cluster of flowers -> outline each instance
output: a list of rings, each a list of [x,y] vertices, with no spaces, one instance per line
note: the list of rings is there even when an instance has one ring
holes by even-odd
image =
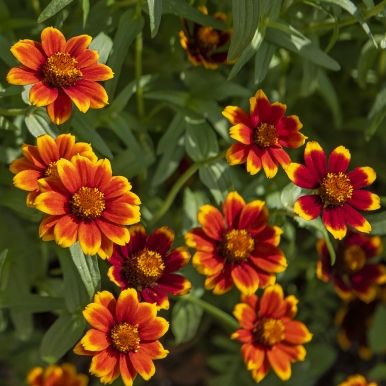
[[[122,289],[118,297],[107,291],[98,292],[82,313],[91,327],[73,350],[78,354],[92,356],[90,372],[99,377],[102,383],[110,383],[121,375],[125,385],[131,385],[137,373],[147,380],[156,372],[153,361],[168,355],[159,340],[168,331],[168,321],[156,315],[158,310],[169,306],[168,296],[186,294],[191,286],[188,280],[175,272],[188,263],[190,256],[185,247],[171,249],[175,234],[167,227],[158,228],[149,235],[140,222],[140,200],[125,177],[113,176],[109,160],[97,158],[90,145],[76,141],[72,134],[63,134],[54,139],[48,135],[38,136],[36,145],[23,145],[23,156],[11,164],[15,186],[28,192],[27,204],[45,214],[38,230],[42,240],[53,240],[63,248],[71,247],[77,240],[85,255],[97,254],[111,264],[107,276]],[[242,293],[241,302],[234,307],[234,314],[241,327],[231,335],[242,343],[241,354],[255,381],[260,382],[272,368],[282,380],[290,379],[292,362],[304,360],[306,353],[303,344],[311,341],[312,335],[303,323],[294,319],[297,312],[297,300],[293,295],[285,296],[282,287],[276,283],[276,274],[287,269],[286,259],[279,246],[281,231],[278,227],[269,225],[268,211],[264,201],[256,200],[248,203],[236,192],[230,192],[224,200],[222,212],[210,205],[201,206],[198,215],[199,226],[186,234],[186,244],[196,250],[192,264],[206,277],[205,288],[222,295],[234,286]],[[255,174],[263,169],[267,178],[273,178],[281,165],[293,183],[311,192],[296,200],[293,212],[307,220],[321,217],[328,231],[337,239],[344,239],[348,225],[360,232],[370,233],[371,226],[359,212],[379,209],[380,197],[363,189],[375,180],[375,171],[369,167],[359,167],[349,172],[350,152],[342,145],[333,150],[328,159],[318,142],[310,141],[305,146],[304,164],[293,163],[284,148],[299,148],[307,139],[300,131],[302,124],[296,115],[286,116],[286,105],[277,102],[271,103],[261,89],[250,100],[250,113],[236,106],[227,106],[222,114],[231,122],[230,137],[237,141],[227,152],[226,157],[230,165],[245,164],[248,173]],[[46,106],[49,117],[57,124],[65,122],[71,115],[72,101],[83,113],[90,108],[101,108],[107,104],[107,94],[99,82],[114,76],[110,68],[98,62],[98,54],[88,48],[92,38],[84,34],[68,40],[55,28],[50,27],[43,30],[40,43],[22,39],[10,49],[23,66],[11,69],[7,77],[10,83],[22,85],[34,84],[30,90],[30,102],[37,106]],[[319,265],[319,277],[333,279],[341,294],[354,293],[366,301],[374,300],[376,292],[372,284],[385,282],[385,267],[366,261],[375,255],[375,239],[351,232],[343,242],[342,263],[330,268],[325,245],[320,241],[319,248],[324,258]],[[229,38],[229,33],[202,26],[194,27],[193,36],[201,45],[193,54],[187,33],[181,33],[181,43],[189,51],[191,60],[211,68],[210,60],[202,61],[202,51],[215,63],[219,49]],[[85,385],[87,381],[69,365],[34,369],[29,376],[30,385],[43,385],[46,378],[71,379],[74,386]],[[353,376],[340,385],[362,384],[368,385],[362,376]],[[256,293],[260,287],[265,290],[260,297]],[[339,280],[343,269],[345,280]]]

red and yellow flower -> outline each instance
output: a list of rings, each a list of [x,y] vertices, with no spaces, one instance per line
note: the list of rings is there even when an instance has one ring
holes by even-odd
[[[185,18],[183,20],[184,26],[184,30],[179,32],[180,44],[187,53],[189,61],[196,66],[201,65],[208,69],[215,69],[219,67],[219,65],[227,62],[227,52],[226,45],[230,40],[231,35],[229,31],[222,31],[209,26],[203,26],[194,22],[191,29]],[[218,12],[214,15],[215,20],[226,21],[227,17],[224,13]],[[204,14],[208,14],[207,8],[203,6],[198,9]]]
[[[83,374],[78,374],[75,367],[72,364],[66,363],[61,365],[51,365],[46,368],[38,367],[31,369],[27,376],[27,382],[28,386],[88,386],[88,377]]]
[[[22,148],[23,156],[13,161],[10,166],[10,171],[15,174],[13,181],[14,185],[18,188],[29,192],[26,201],[28,206],[33,206],[34,201],[39,192],[38,179],[45,178],[56,174],[56,162],[62,158],[70,160],[74,155],[78,154],[88,158],[92,161],[96,161],[97,158],[92,149],[90,144],[82,142],[75,142],[75,137],[70,134],[62,134],[54,139],[48,135],[39,136],[36,141],[36,146],[24,144]]]
[[[369,346],[368,333],[376,310],[380,302],[378,298],[369,303],[365,303],[357,299],[343,305],[337,312],[335,320],[338,327],[337,340],[341,348],[345,351],[352,349],[354,349],[362,359],[369,360],[372,356],[372,352]]]
[[[89,35],[79,35],[66,40],[61,31],[52,27],[47,27],[41,33],[41,42],[26,39],[20,40],[12,46],[11,52],[23,66],[11,68],[7,76],[7,82],[16,85],[33,85],[29,94],[29,99],[32,104],[39,107],[46,106],[49,117],[56,124],[61,124],[68,120],[72,112],[72,102],[81,112],[85,112],[90,108],[96,109],[103,108],[108,102],[108,97],[104,88],[97,82],[110,79],[114,76],[111,68],[98,62],[98,52],[88,49],[92,39]]]
[[[277,227],[268,226],[268,210],[263,201],[256,200],[246,204],[243,198],[236,192],[230,192],[223,203],[223,213],[211,205],[203,205],[198,212],[198,221],[202,226],[193,229],[185,235],[187,246],[197,249],[193,259],[193,264],[199,272],[206,276],[205,287],[212,290],[216,294],[222,294],[231,289],[234,285],[244,294],[253,294],[259,288],[275,283],[275,274],[284,271],[287,266],[286,258],[283,253],[278,247],[282,231]]]
[[[369,302],[373,300],[377,293],[377,285],[382,284],[386,282],[386,267],[382,264],[375,262],[373,259],[381,254],[383,248],[381,239],[377,236],[371,237],[364,234],[349,232],[347,235],[338,245],[336,253],[336,261],[334,265],[331,264],[331,258],[324,240],[319,240],[317,244],[317,249],[320,256],[321,257],[317,264],[317,274],[318,278],[326,282],[332,281],[336,291],[342,299],[347,300],[357,297],[364,302]]]
[[[296,115],[285,116],[286,105],[278,102],[271,103],[265,94],[262,90],[258,90],[255,96],[250,98],[250,112],[248,113],[241,108],[236,106],[227,106],[222,113],[225,118],[233,125],[230,129],[229,136],[238,142],[232,145],[227,151],[226,156],[227,160],[230,165],[242,164],[246,163],[246,168],[249,173],[253,175],[259,172],[262,168],[268,178],[274,177],[278,170],[278,164],[285,168],[292,161],[284,148],[297,148],[303,145],[306,138],[300,131],[302,124]]]
[[[378,386],[378,384],[374,382],[370,382],[363,376],[359,374],[355,375],[353,375],[348,377],[345,381],[339,384],[338,386]]]
[[[94,298],[94,302],[88,305],[82,313],[91,327],[76,346],[74,352],[80,355],[92,356],[90,368],[90,373],[100,378],[101,383],[111,383],[121,376],[125,386],[131,386],[137,374],[148,381],[155,373],[155,368],[153,360],[165,358],[169,354],[158,340],[167,332],[169,325],[165,319],[157,316],[157,310],[156,305],[139,301],[136,289],[126,289],[121,292],[117,299],[108,291],[103,291],[96,294]]]
[[[302,188],[313,190],[312,194],[308,194],[301,197],[295,202],[294,209],[295,213],[306,220],[311,220],[321,216],[323,222],[329,232],[337,239],[342,239],[346,234],[348,225],[360,232],[369,233],[372,225],[358,212],[375,210],[380,207],[380,197],[362,188],[372,184],[376,178],[376,172],[370,167],[357,167],[351,171],[347,171],[351,157],[349,150],[342,146],[335,148],[331,153],[327,162],[325,151],[316,141],[309,141],[306,146],[304,154],[305,164],[291,163],[286,170],[288,176],[293,183]]]
[[[263,294],[260,298],[256,295],[242,296],[242,302],[236,305],[233,313],[239,322],[240,328],[231,337],[238,340],[242,343],[241,352],[246,365],[256,382],[263,380],[271,367],[281,380],[288,380],[291,376],[291,363],[298,361],[303,361],[306,355],[306,351],[303,345],[312,339],[312,335],[302,322],[293,320],[297,312],[297,299],[292,295],[284,298],[282,287],[277,284],[265,289]]]
[[[130,242],[123,246],[114,245],[113,255],[109,258],[110,267],[108,273],[109,278],[122,289],[133,288],[137,290],[141,300],[151,303],[155,303],[162,308],[169,308],[169,304],[168,295],[182,295],[187,293],[191,287],[191,283],[184,276],[174,273],[187,264],[190,258],[189,252],[183,247],[181,247],[170,250],[172,244],[174,240],[174,233],[170,228],[166,227],[157,228],[149,235],[146,234],[145,228],[141,225],[134,225],[129,228],[130,236]]]
[[[119,176],[112,176],[111,164],[106,158],[93,162],[87,158],[76,154],[71,160],[61,159],[56,163],[57,175],[39,180],[40,193],[35,200],[35,207],[47,215],[42,221],[39,232],[44,241],[55,240],[57,244],[65,248],[69,247],[78,241],[83,252],[89,255],[93,255],[97,253],[103,258],[111,256],[113,249],[113,243],[123,245],[130,241],[130,235],[126,225],[132,225],[140,221],[139,198],[131,190],[131,185],[125,177]]]

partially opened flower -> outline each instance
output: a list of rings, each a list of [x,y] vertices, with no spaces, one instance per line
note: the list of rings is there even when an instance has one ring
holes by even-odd
[[[343,304],[341,308],[337,312],[335,320],[338,327],[337,340],[341,348],[346,351],[352,349],[353,351],[358,353],[361,358],[367,360],[371,358],[372,352],[369,346],[369,332],[375,311],[380,303],[379,299],[376,299],[369,303],[365,303],[357,299],[350,302]]]
[[[72,103],[74,103],[81,112],[85,112],[90,108],[96,109],[104,107],[108,102],[108,97],[104,88],[98,82],[113,78],[113,73],[110,67],[98,62],[98,52],[88,49],[92,39],[89,35],[79,35],[66,40],[62,33],[57,28],[47,27],[41,32],[41,42],[25,39],[19,41],[11,47],[11,52],[23,66],[11,68],[7,76],[7,82],[16,85],[33,85],[29,94],[29,99],[32,104],[39,107],[46,106],[48,114],[52,122],[61,124],[68,120],[72,112]]]
[[[74,155],[78,154],[88,158],[92,161],[96,161],[97,158],[92,149],[91,145],[83,142],[75,142],[75,137],[70,134],[62,134],[55,138],[55,139],[46,134],[36,138],[36,146],[24,144],[22,148],[23,156],[13,161],[10,166],[10,171],[15,174],[13,181],[14,185],[18,188],[29,192],[26,200],[28,206],[33,206],[34,201],[39,192],[38,179],[45,178],[57,174],[56,167],[56,163],[60,158],[71,159]]]
[[[355,375],[353,375],[348,377],[345,381],[339,384],[338,386],[378,386],[378,384],[377,383],[368,381],[365,377],[359,374]]]
[[[223,203],[223,213],[211,205],[203,205],[198,212],[198,221],[202,226],[193,229],[185,235],[187,246],[197,249],[193,259],[193,264],[199,272],[206,276],[205,287],[212,290],[216,294],[222,294],[231,289],[234,285],[244,294],[252,294],[260,287],[264,287],[275,282],[275,274],[284,271],[287,266],[286,258],[283,253],[278,247],[280,240],[281,230],[277,227],[268,226],[268,211],[263,201],[257,200],[248,203],[236,192],[230,192]]]
[[[233,125],[230,129],[229,136],[238,142],[232,145],[227,151],[226,156],[227,160],[230,165],[242,164],[246,163],[246,168],[249,173],[253,175],[259,172],[262,168],[268,178],[274,177],[278,170],[278,164],[285,168],[291,161],[291,160],[285,148],[298,148],[304,144],[306,137],[300,133],[302,125],[298,117],[295,115],[285,116],[286,105],[278,102],[270,103],[267,97],[262,90],[258,90],[255,96],[250,98],[250,112],[245,112],[242,108],[235,106],[227,106],[222,113],[227,120]]]
[[[67,363],[60,365],[51,365],[46,368],[36,367],[30,370],[27,376],[27,382],[28,386],[88,386],[88,377],[83,374],[78,374],[74,365]]]
[[[304,195],[295,202],[294,212],[306,220],[314,219],[320,216],[328,231],[337,239],[342,239],[346,234],[348,225],[360,232],[369,233],[372,225],[358,212],[375,210],[380,207],[380,197],[362,188],[372,184],[376,178],[376,172],[370,167],[358,167],[348,172],[348,168],[351,157],[349,150],[342,146],[335,148],[331,153],[328,160],[324,151],[316,141],[309,141],[306,146],[304,154],[305,164],[291,163],[286,170],[291,181],[299,187],[312,190],[311,194]]]
[[[130,288],[136,288],[141,299],[150,303],[154,303],[163,308],[168,308],[169,304],[168,295],[182,295],[188,292],[191,287],[191,283],[184,276],[174,273],[187,264],[190,258],[189,252],[183,247],[170,249],[174,239],[174,233],[170,228],[166,227],[157,228],[149,236],[142,225],[134,225],[129,228],[130,236],[130,242],[123,246],[115,245],[112,256],[109,259],[109,263],[113,265],[109,268],[108,275],[113,282],[123,289]]]
[[[131,239],[126,225],[134,224],[140,221],[139,198],[131,190],[131,186],[126,177],[112,175],[110,160],[104,159],[94,162],[83,156],[77,155],[70,160],[60,159],[56,164],[58,175],[39,180],[39,187],[41,192],[35,199],[35,207],[47,215],[42,221],[39,232],[44,241],[54,240],[64,248],[69,247],[78,241],[84,253],[90,255],[98,254],[103,258],[111,256],[113,249],[113,243],[123,245]]]
[[[371,237],[365,234],[349,232],[345,238],[338,244],[336,252],[336,262],[332,266],[331,258],[324,240],[319,240],[317,244],[317,249],[320,256],[321,257],[317,264],[317,276],[325,282],[332,281],[336,291],[342,299],[347,300],[357,297],[364,302],[370,302],[375,298],[377,291],[377,286],[386,282],[386,266],[376,262],[374,258],[380,255],[383,248],[381,239],[377,236]]]
[[[179,33],[181,46],[186,50],[189,61],[196,66],[201,65],[206,68],[211,69],[216,69],[219,65],[227,62],[227,50],[226,45],[230,40],[231,35],[229,31],[222,31],[209,26],[205,26],[195,23],[191,25],[183,18],[184,30]],[[218,11],[214,16],[214,18],[221,21],[225,21],[227,18],[225,14]],[[203,6],[198,9],[204,14],[208,14],[207,8]]]
[[[240,324],[240,328],[232,335],[232,339],[238,339],[242,344],[241,353],[248,369],[252,372],[253,378],[258,382],[264,379],[271,368],[283,380],[288,380],[291,376],[291,363],[305,360],[306,351],[303,345],[311,340],[312,335],[302,322],[293,320],[297,312],[297,299],[292,295],[284,298],[283,290],[279,284],[265,288],[263,295],[260,298],[256,295],[242,296],[242,302],[236,305],[233,313]]]
[[[96,294],[94,298],[94,302],[88,305],[82,313],[91,327],[73,350],[78,355],[92,356],[90,373],[100,378],[100,382],[110,384],[120,376],[125,386],[131,386],[138,373],[145,381],[150,379],[155,374],[155,368],[153,360],[165,358],[169,354],[158,340],[167,332],[169,325],[165,319],[157,316],[157,307],[153,304],[139,302],[137,292],[133,289],[126,289],[120,293],[117,299],[108,291],[103,291]]]

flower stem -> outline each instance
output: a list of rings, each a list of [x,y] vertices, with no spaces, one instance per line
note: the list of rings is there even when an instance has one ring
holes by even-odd
[[[151,221],[153,223],[155,223],[163,217],[163,216],[169,209],[173,203],[177,195],[186,182],[193,176],[200,167],[211,163],[221,159],[225,156],[223,152],[215,156],[202,161],[197,162],[193,164],[180,176],[171,189],[168,194],[163,204],[153,217]]]
[[[239,327],[238,322],[231,316],[227,313],[207,302],[201,299],[191,295],[188,295],[180,297],[181,300],[189,302],[198,306],[210,315],[217,320],[224,326],[231,331],[236,331]]]
[[[136,87],[136,91],[137,109],[139,117],[142,118],[145,116],[145,111],[144,102],[143,89],[141,84],[142,70],[142,61],[143,41],[143,37],[142,32],[137,35],[135,45],[135,69]]]

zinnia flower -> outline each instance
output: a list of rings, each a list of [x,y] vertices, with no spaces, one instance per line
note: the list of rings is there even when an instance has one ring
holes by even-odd
[[[40,226],[39,232],[44,241],[54,240],[64,248],[69,247],[78,241],[84,253],[90,255],[98,254],[103,258],[111,256],[113,248],[113,243],[123,245],[130,240],[129,230],[124,226],[139,222],[140,218],[139,206],[140,202],[138,196],[131,192],[131,185],[125,177],[119,176],[113,176],[109,160],[103,159],[93,162],[87,158],[76,154],[71,160],[61,159],[56,163],[57,171],[57,176],[38,180],[41,193],[35,198],[35,205],[37,209],[47,214]]]
[[[198,221],[202,226],[189,231],[185,236],[187,245],[197,250],[193,257],[193,264],[199,272],[207,276],[205,283],[206,289],[213,289],[214,294],[222,294],[231,289],[234,284],[243,294],[252,294],[260,287],[264,287],[275,282],[275,273],[285,271],[287,263],[283,253],[278,247],[282,231],[277,227],[268,226],[268,211],[263,201],[256,200],[246,204],[243,198],[236,192],[230,192],[223,203],[223,214],[216,208],[210,205],[203,205],[198,212]]]
[[[51,365],[44,369],[41,367],[35,367],[28,373],[27,378],[27,382],[28,386],[88,386],[88,377],[83,374],[78,374],[75,367],[72,364],[66,363],[61,365]]]
[[[338,327],[337,340],[341,348],[346,351],[352,348],[357,351],[360,357],[367,360],[371,358],[372,352],[369,346],[368,333],[376,310],[380,302],[378,298],[369,303],[365,303],[357,299],[343,305],[338,311],[335,320]]]
[[[46,134],[37,138],[36,142],[36,146],[24,144],[22,148],[23,156],[13,161],[10,166],[10,171],[15,174],[13,181],[14,185],[18,188],[29,192],[26,201],[28,206],[33,206],[34,201],[39,192],[38,179],[45,178],[57,174],[56,167],[56,163],[60,158],[71,159],[74,155],[79,154],[90,159],[92,161],[96,161],[97,158],[89,144],[82,142],[75,142],[75,137],[70,134],[64,134],[60,135],[54,139]]]
[[[126,289],[120,293],[117,300],[109,291],[103,291],[96,294],[94,298],[94,302],[88,305],[82,313],[91,327],[74,349],[75,354],[92,356],[90,373],[100,378],[101,383],[111,383],[121,375],[124,386],[131,386],[137,374],[148,380],[154,375],[155,371],[153,360],[165,358],[168,353],[158,339],[164,335],[168,329],[169,325],[165,319],[157,316],[157,307],[153,304],[139,302],[137,292],[133,289]]]
[[[309,141],[306,146],[304,154],[305,164],[291,163],[286,170],[288,176],[294,184],[302,188],[313,190],[312,194],[302,196],[295,202],[294,209],[295,213],[306,220],[311,220],[320,216],[328,231],[337,239],[342,239],[346,234],[348,225],[361,232],[367,233],[371,232],[371,225],[357,210],[368,211],[375,210],[380,207],[380,197],[362,188],[373,183],[376,178],[376,172],[371,167],[357,167],[351,171],[347,172],[351,156],[349,150],[342,146],[335,148],[331,153],[327,162],[325,152],[317,142]]]
[[[374,382],[371,382],[367,381],[365,377],[361,375],[357,374],[359,375],[354,375],[350,376],[343,382],[338,385],[339,386],[378,386],[378,384]]]
[[[32,104],[39,107],[46,106],[49,117],[56,124],[61,124],[68,120],[72,114],[72,101],[81,112],[86,112],[90,107],[96,109],[104,107],[108,102],[108,97],[106,91],[97,81],[104,81],[113,78],[113,72],[108,66],[98,63],[98,53],[87,48],[93,39],[87,35],[81,35],[70,38],[67,42],[63,34],[57,28],[47,27],[41,33],[41,43],[27,39],[20,40],[12,46],[11,52],[23,66],[11,68],[7,76],[7,82],[16,85],[33,85],[29,94],[29,99]]]
[[[123,246],[114,245],[113,255],[109,258],[109,263],[113,265],[109,268],[108,275],[113,282],[123,289],[128,288],[135,288],[142,300],[150,303],[154,303],[163,308],[169,308],[168,295],[183,295],[189,291],[191,287],[191,283],[181,275],[173,273],[189,263],[190,255],[186,248],[182,247],[169,250],[174,240],[174,232],[167,227],[156,228],[149,236],[142,225],[134,225],[129,228],[130,236],[130,242]]]
[[[377,256],[382,252],[382,240],[377,236],[371,237],[364,234],[349,232],[345,238],[338,244],[336,254],[336,261],[334,265],[331,265],[331,258],[324,240],[319,240],[317,244],[317,249],[320,256],[321,257],[317,264],[317,277],[325,282],[332,281],[336,291],[342,299],[347,300],[357,297],[365,302],[370,302],[375,298],[377,291],[377,285],[382,284],[386,282],[386,267],[382,264],[376,263],[373,258]]]
[[[184,30],[179,32],[180,42],[181,46],[186,50],[189,60],[192,64],[197,66],[200,65],[208,69],[215,69],[219,67],[219,65],[227,62],[227,50],[225,46],[230,40],[230,31],[221,31],[209,26],[203,26],[194,22],[191,29],[185,18],[183,20],[184,26]],[[225,21],[227,17],[224,13],[218,12],[214,15],[214,18],[221,21]],[[207,16],[208,13],[207,8],[203,6],[198,9]]]
[[[306,351],[303,345],[311,340],[312,335],[304,324],[293,319],[297,312],[297,299],[292,295],[284,298],[282,287],[277,284],[265,289],[263,294],[260,298],[256,295],[242,296],[242,303],[237,304],[233,312],[240,324],[240,329],[233,333],[231,337],[238,340],[242,343],[241,352],[248,370],[252,371],[253,378],[258,382],[265,378],[271,367],[281,380],[288,380],[291,375],[291,363],[305,360]]]
[[[233,165],[246,163],[246,168],[249,173],[253,175],[257,173],[263,168],[265,173],[268,178],[274,177],[278,170],[278,165],[285,167],[292,161],[284,148],[297,148],[304,144],[306,137],[298,131],[302,128],[302,124],[296,115],[285,116],[286,105],[278,102],[270,103],[268,99],[262,90],[258,90],[255,96],[250,98],[250,113],[245,112],[242,108],[235,106],[227,106],[222,113],[227,120],[233,125],[230,129],[229,136],[239,143],[234,144],[227,150],[226,157],[229,164]]]

